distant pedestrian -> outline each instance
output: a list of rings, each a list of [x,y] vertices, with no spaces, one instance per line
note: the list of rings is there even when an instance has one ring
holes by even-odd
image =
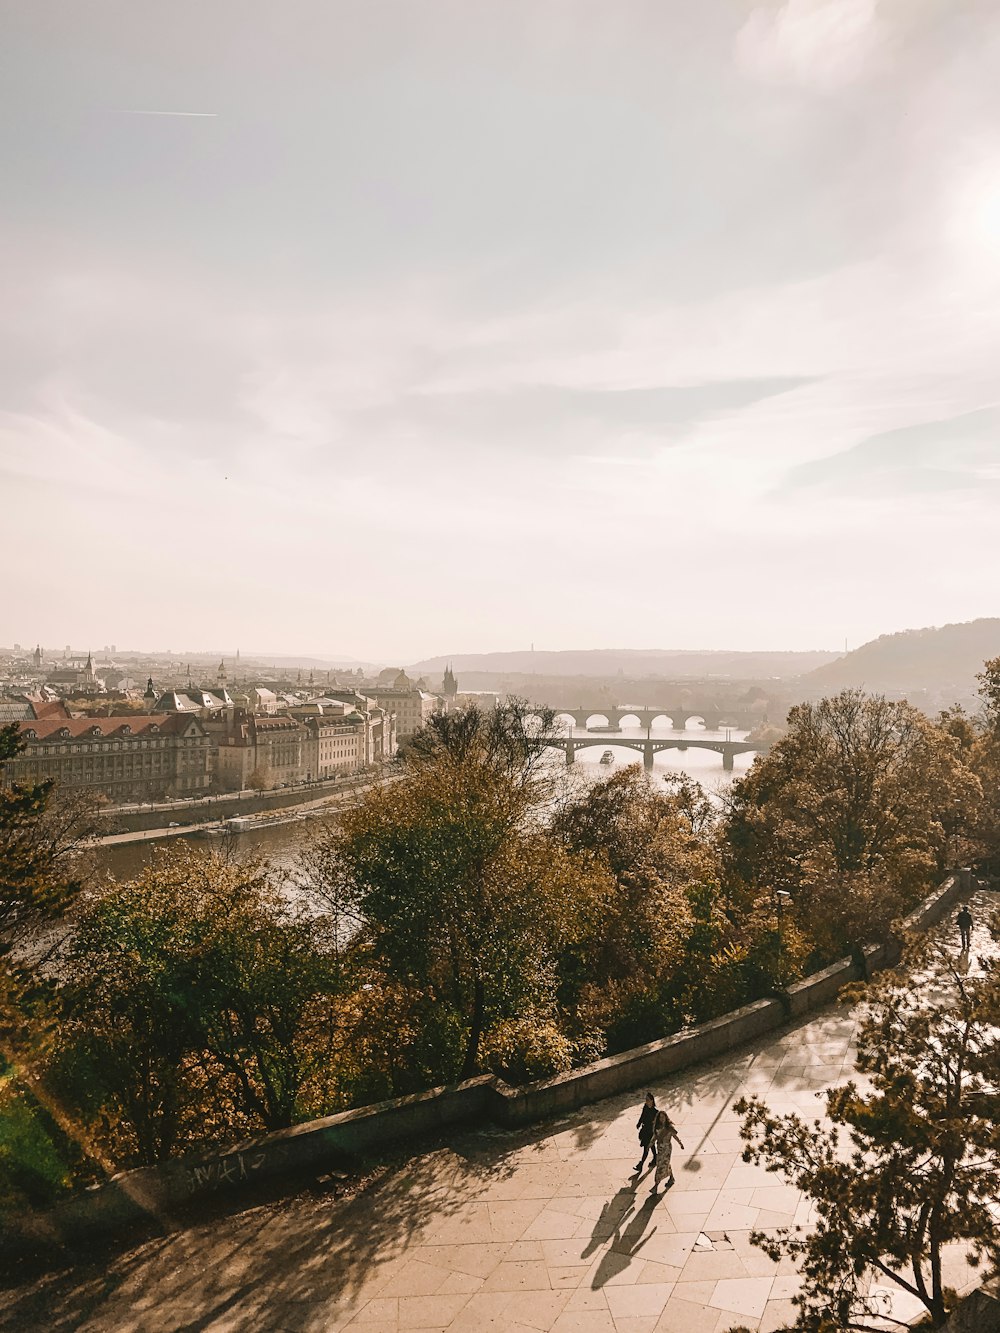
[[[657,1113],[655,1099],[652,1093],[647,1092],[637,1125],[639,1142],[642,1150],[640,1161],[635,1165],[634,1171],[638,1172],[642,1170],[648,1153],[652,1150],[651,1164],[655,1167],[657,1163],[657,1149],[654,1140],[654,1124]]]
[[[971,944],[971,935],[974,923],[973,918],[968,908],[967,904],[963,904],[956,918],[956,923],[960,928],[961,946],[963,952],[969,951]]]
[[[657,1157],[657,1163],[653,1186],[650,1192],[655,1194],[661,1182],[665,1177],[668,1186],[674,1182],[674,1175],[671,1164],[672,1141],[676,1140],[679,1146],[683,1149],[683,1144],[672,1121],[666,1111],[658,1110],[654,1124],[653,1142]]]

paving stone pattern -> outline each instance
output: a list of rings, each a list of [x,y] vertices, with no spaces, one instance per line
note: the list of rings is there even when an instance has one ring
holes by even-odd
[[[719,1333],[741,1325],[767,1333],[791,1323],[797,1279],[791,1263],[775,1264],[749,1243],[750,1229],[810,1224],[810,1205],[779,1177],[743,1163],[735,1098],[760,1093],[774,1110],[822,1114],[821,1090],[853,1075],[855,1021],[849,1009],[836,1006],[730,1056],[666,1080],[652,1090],[676,1121],[686,1148],[674,1150],[675,1183],[664,1195],[651,1196],[652,1173],[632,1174],[638,1155],[635,1126],[642,1094],[608,1100],[557,1122],[515,1133],[487,1130],[456,1136],[447,1147],[386,1172],[353,1200],[300,1197],[167,1235],[96,1267],[51,1275],[22,1289],[0,1292],[0,1328],[82,1330],[88,1333],[176,1333],[287,1330],[291,1333],[398,1333],[402,1330],[459,1333]],[[985,927],[996,898],[976,895],[973,957],[994,947]],[[957,1255],[949,1279],[960,1288],[975,1286],[975,1277]],[[957,931],[949,919],[937,935],[957,955]],[[898,1319],[913,1314],[893,1295],[891,1313]]]

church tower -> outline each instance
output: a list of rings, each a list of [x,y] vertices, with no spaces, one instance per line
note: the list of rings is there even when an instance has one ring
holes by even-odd
[[[33,663],[35,670],[40,670],[42,663],[42,651],[39,643],[33,653]]]
[[[220,660],[220,662],[217,673],[217,680],[220,685],[225,686],[227,679],[227,673],[224,658]]]
[[[444,712],[452,712],[455,706],[458,689],[457,680],[449,663],[445,671],[443,683],[444,703]]]
[[[147,680],[146,688],[143,696],[144,706],[147,714],[152,713],[156,702],[156,691],[151,676]]]

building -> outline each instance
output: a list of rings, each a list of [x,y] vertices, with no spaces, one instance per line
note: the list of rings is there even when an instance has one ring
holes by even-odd
[[[215,784],[221,790],[269,789],[313,780],[316,775],[309,763],[309,731],[300,720],[286,715],[267,716],[254,714],[237,707],[204,724],[216,746],[215,767]]]
[[[318,702],[343,702],[363,718],[366,724],[365,737],[365,766],[387,762],[394,758],[397,752],[397,740],[394,715],[381,708],[371,697],[356,690],[335,688],[327,691]]]
[[[104,688],[103,683],[98,677],[93,661],[92,654],[88,653],[87,661],[82,667],[78,665],[63,666],[50,671],[46,674],[46,684],[62,693],[73,692],[84,694],[101,692]],[[39,648],[36,652],[41,653]]]
[[[455,710],[458,691],[458,684],[450,663],[445,671],[443,680],[444,712],[451,712]]]
[[[431,694],[416,684],[402,671],[395,672],[391,670],[382,672],[376,681],[363,687],[363,692],[387,713],[395,715],[396,740],[401,743],[407,740],[425,725],[432,714],[442,706],[438,696]]]
[[[367,765],[367,738],[368,724],[365,717],[353,709],[349,703],[327,698],[309,700],[290,711],[304,724],[309,734],[306,756],[306,768],[313,778],[323,779],[358,772]]]
[[[211,690],[189,687],[183,691],[167,690],[153,703],[152,711],[174,713],[192,713],[202,717],[215,713],[223,709],[234,707],[234,701],[224,686]],[[152,680],[147,687],[147,699]]]
[[[116,803],[205,795],[211,786],[212,742],[198,718],[181,715],[155,714],[147,715],[77,718],[50,716],[18,722],[19,734],[26,747],[19,755],[3,764],[3,780],[28,785],[50,778],[66,788],[88,788]]]

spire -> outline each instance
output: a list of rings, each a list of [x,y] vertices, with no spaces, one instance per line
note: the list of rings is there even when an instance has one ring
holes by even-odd
[[[227,675],[224,658],[220,660],[220,662],[217,674],[217,678],[220,683],[225,683],[227,679]]]

